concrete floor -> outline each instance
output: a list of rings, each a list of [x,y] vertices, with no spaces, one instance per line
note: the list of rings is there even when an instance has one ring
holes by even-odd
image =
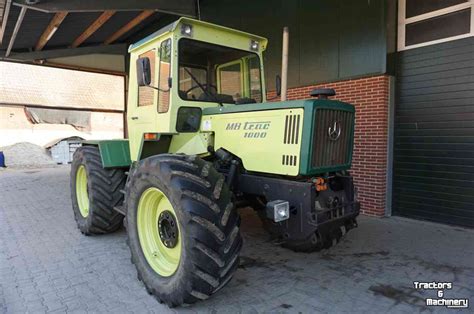
[[[251,210],[242,210],[244,246],[242,253],[241,265],[230,284],[208,300],[195,305],[171,310],[155,301],[136,278],[136,271],[131,263],[124,230],[106,236],[84,237],[76,228],[70,204],[68,167],[38,170],[5,170],[0,172],[0,313],[41,312],[156,312],[162,313],[171,312],[249,313],[266,312],[312,313],[317,312],[394,312],[448,311],[444,308],[429,308],[424,305],[424,298],[436,298],[436,291],[414,290],[413,281],[451,281],[454,289],[445,291],[448,298],[469,298],[474,303],[474,230],[393,217],[379,219],[360,216],[358,228],[350,232],[339,245],[325,252],[305,254],[291,252],[272,243],[260,227],[260,223]]]

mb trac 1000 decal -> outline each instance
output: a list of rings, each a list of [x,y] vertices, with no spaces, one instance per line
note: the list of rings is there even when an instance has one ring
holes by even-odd
[[[238,122],[228,123],[226,126],[226,130],[231,130],[235,131],[237,130],[241,130],[245,131],[243,135],[244,138],[265,138],[267,135],[267,131],[270,127],[272,121],[259,121],[257,122],[244,122],[242,123]]]

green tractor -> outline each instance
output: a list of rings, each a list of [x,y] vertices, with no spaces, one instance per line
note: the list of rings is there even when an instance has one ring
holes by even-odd
[[[344,233],[355,227],[359,209],[352,177],[348,173],[351,163],[354,134],[354,107],[350,104],[326,99],[335,93],[331,89],[314,90],[308,100],[267,102],[262,59],[268,40],[258,36],[192,19],[183,18],[130,46],[130,68],[127,118],[128,140],[85,141],[75,153],[71,169],[71,186],[73,210],[80,231],[86,235],[110,233],[125,225],[133,263],[148,292],[171,307],[207,299],[229,282],[238,266],[242,240],[239,229],[241,221],[236,207],[249,206],[256,210],[265,228],[286,247],[296,251],[315,251],[326,248],[339,241]]]

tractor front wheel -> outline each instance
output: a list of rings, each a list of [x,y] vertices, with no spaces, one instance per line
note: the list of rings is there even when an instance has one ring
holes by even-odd
[[[224,181],[224,176],[216,171],[211,164],[194,156],[167,154],[147,158],[139,162],[130,179],[126,196],[127,215],[126,224],[132,260],[136,267],[139,279],[142,280],[148,292],[171,307],[191,303],[207,298],[224,286],[231,278],[239,263],[239,254],[242,244],[239,228],[240,218],[231,200],[231,193]]]

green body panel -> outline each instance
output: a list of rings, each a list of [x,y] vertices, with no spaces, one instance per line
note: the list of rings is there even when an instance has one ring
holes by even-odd
[[[278,102],[271,102],[254,104],[236,105],[225,105],[222,107],[217,107],[207,108],[203,109],[203,115],[220,114],[242,112],[248,112],[268,110],[284,109],[299,108],[311,108],[315,106],[329,106],[330,108],[351,111],[351,109],[353,113],[353,105],[345,103],[340,101],[332,100],[307,99],[305,100],[297,100]]]
[[[265,110],[250,112],[236,112],[224,114],[210,115],[204,115],[200,129],[204,132],[212,132],[214,139],[214,150],[222,148],[230,152],[239,157],[242,161],[244,168],[249,171],[294,176],[298,175],[299,165],[300,160],[299,155],[301,148],[301,141],[299,140],[304,129],[301,127],[303,120],[303,108],[292,108],[288,109]],[[289,116],[298,118],[300,122],[300,127],[294,128],[294,134],[295,141],[285,142],[285,124]]]
[[[210,134],[206,133],[184,133],[177,135],[173,136],[169,149],[169,153],[180,153],[190,155],[195,155],[193,154],[202,155],[206,155],[208,152],[208,147],[211,143],[211,138]]]
[[[114,140],[106,140],[84,141],[81,143],[84,145],[89,145],[98,146],[100,151],[102,163],[104,168],[109,168],[126,167],[130,166],[131,162],[130,158],[129,141],[125,139],[116,139]]]
[[[337,166],[313,168],[311,165],[311,161],[313,150],[312,136],[315,123],[317,109],[329,109],[342,110],[350,112],[355,112],[354,106],[340,101],[310,99],[308,100],[301,100],[255,104],[239,105],[230,105],[223,107],[207,108],[203,110],[203,126],[206,122],[208,116],[215,120],[220,116],[233,116],[240,113],[241,120],[233,120],[234,123],[245,123],[249,117],[254,117],[257,112],[270,112],[275,111],[276,115],[280,115],[280,121],[284,120],[287,113],[287,109],[293,109],[300,108],[304,110],[303,118],[302,122],[301,143],[298,147],[292,147],[298,151],[287,152],[287,154],[298,156],[299,172],[292,172],[291,174],[276,168],[268,173],[298,175],[312,175],[341,170],[345,170],[350,168],[351,162]],[[273,132],[279,132],[280,138],[273,144],[282,142],[284,126],[280,130],[270,131]],[[254,145],[258,143],[247,143],[241,142],[242,145],[250,145],[247,149],[252,150],[256,149]],[[237,154],[243,161],[247,158],[246,153],[242,155]],[[263,167],[260,171],[265,168],[268,159],[261,161]],[[353,143],[354,135],[354,129],[352,129],[350,142]],[[349,151],[348,161],[352,159],[352,148]],[[233,145],[227,141],[223,148]],[[281,158],[269,154],[268,158]],[[272,145],[265,148],[272,152]],[[225,130],[218,131],[225,133]],[[220,136],[216,134],[216,139]]]

